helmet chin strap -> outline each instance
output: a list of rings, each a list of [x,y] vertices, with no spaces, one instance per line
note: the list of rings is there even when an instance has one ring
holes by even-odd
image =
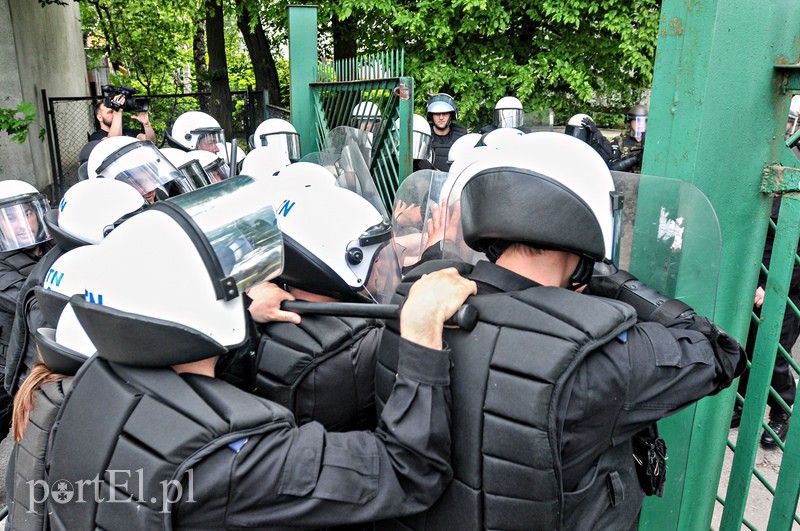
[[[568,282],[567,289],[576,290],[582,286],[588,284],[592,276],[594,265],[594,260],[581,256],[578,264],[575,270],[572,274]]]

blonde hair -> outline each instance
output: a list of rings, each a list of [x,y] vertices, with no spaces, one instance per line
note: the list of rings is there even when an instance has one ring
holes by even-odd
[[[32,411],[34,407],[34,396],[37,390],[49,383],[61,381],[68,377],[68,376],[50,371],[44,363],[36,361],[30,373],[14,396],[12,422],[12,432],[15,443],[19,443],[22,440]]]

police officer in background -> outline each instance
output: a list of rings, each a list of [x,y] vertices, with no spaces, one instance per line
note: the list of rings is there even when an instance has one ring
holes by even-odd
[[[14,323],[18,300],[24,283],[36,265],[52,246],[50,234],[44,222],[45,214],[50,210],[48,200],[29,183],[18,180],[8,180],[0,182],[0,362],[2,366],[0,374],[5,381],[7,353]],[[11,398],[4,386],[0,391],[0,440],[4,439],[9,431],[11,419]]]
[[[467,128],[452,122],[458,119],[458,112],[456,103],[452,96],[444,93],[438,93],[430,98],[427,103],[427,118],[432,127],[432,139],[431,143],[434,153],[433,166],[440,171],[449,171],[448,155],[449,149],[457,139],[468,133]]]
[[[524,112],[522,104],[519,99],[513,96],[506,96],[497,101],[493,114],[493,120],[492,124],[487,125],[480,129],[480,133],[484,135],[499,128],[514,128],[526,133],[531,133],[530,128],[524,126]]]
[[[247,340],[243,292],[254,280],[274,277],[281,263],[280,240],[273,211],[260,205],[262,193],[248,177],[239,176],[214,185],[221,194],[209,198],[211,187],[156,204],[121,225],[101,243],[84,290],[104,297],[101,305],[74,296],[70,303],[98,353],[82,368],[58,415],[59,429],[49,444],[50,478],[60,478],[63,486],[94,481],[78,504],[47,500],[52,529],[113,529],[319,527],[366,521],[422,511],[441,494],[450,477],[449,353],[441,341],[444,323],[476,288],[451,270],[427,276],[412,292],[400,315],[401,349],[394,390],[374,432],[330,433],[314,421],[298,428],[288,410],[274,403],[244,392],[214,377],[216,360]],[[247,238],[253,248],[223,269],[220,253],[228,242]],[[236,210],[210,207],[206,200],[238,205]],[[163,275],[163,271],[180,270],[178,275]]]
[[[490,259],[474,265],[455,264],[464,275],[478,283],[478,295],[467,300],[479,311],[479,324],[470,332],[447,329],[444,337],[453,350],[452,385],[453,394],[454,480],[440,500],[426,513],[402,521],[411,529],[631,529],[645,496],[637,478],[632,437],[648,425],[726,387],[744,369],[745,357],[742,348],[718,327],[683,304],[660,295],[623,271],[592,281],[593,264],[609,258],[614,228],[609,196],[614,184],[605,163],[588,145],[566,135],[546,132],[527,135],[525,149],[501,151],[465,169],[460,211],[464,242]],[[394,361],[390,356],[396,328],[388,322],[380,352],[376,392],[381,399],[390,389]],[[409,281],[453,262],[427,262],[407,274]],[[663,474],[663,463],[649,475]],[[594,295],[581,293],[588,283]],[[405,280],[397,293],[405,293]]]
[[[625,120],[627,129],[611,141],[611,144],[614,149],[614,159],[625,166],[621,171],[628,171],[636,173],[640,173],[648,118],[648,110],[644,105],[638,104],[631,107],[625,116]]]

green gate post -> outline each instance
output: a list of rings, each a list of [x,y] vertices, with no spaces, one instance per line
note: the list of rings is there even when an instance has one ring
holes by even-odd
[[[314,98],[311,83],[316,82],[317,70],[317,6],[301,6],[295,5],[288,8],[289,52],[290,82],[290,100],[291,120],[299,135],[303,155],[320,150],[315,133]]]
[[[795,63],[800,47],[797,30],[800,26],[800,10],[795,0],[777,0],[768,2],[697,0],[663,0],[643,172],[691,181],[708,196],[719,217],[724,249],[714,320],[742,341],[746,336],[770,205],[769,197],[758,192],[764,166],[778,159],[776,137],[785,120],[788,103],[778,101],[779,84],[773,68],[781,56]],[[670,448],[667,493],[664,499],[648,499],[642,517],[640,529],[709,529],[724,454],[733,399],[732,390],[708,399],[663,423],[663,432]]]
[[[412,134],[414,107],[414,79],[411,77],[400,77],[401,86],[404,86],[408,92],[400,96],[399,109],[400,130],[399,161],[399,179],[401,183],[413,170],[413,156],[412,149],[413,145]]]

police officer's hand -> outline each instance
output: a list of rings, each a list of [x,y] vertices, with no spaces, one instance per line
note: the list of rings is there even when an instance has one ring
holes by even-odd
[[[597,129],[596,125],[591,118],[587,117],[586,117],[582,119],[581,124],[591,130],[595,130]]]
[[[253,320],[259,323],[265,323],[275,321],[289,322],[297,324],[301,321],[301,316],[293,312],[281,310],[280,306],[282,301],[287,300],[291,301],[296,300],[294,296],[271,282],[265,281],[248,288],[245,293],[253,300],[248,308],[248,310]]]
[[[454,268],[447,268],[423,276],[413,284],[401,311],[400,322],[401,336],[408,340],[423,346],[434,349],[442,349],[442,333],[445,321],[456,313],[467,298],[478,291],[475,282],[461,277]]]

